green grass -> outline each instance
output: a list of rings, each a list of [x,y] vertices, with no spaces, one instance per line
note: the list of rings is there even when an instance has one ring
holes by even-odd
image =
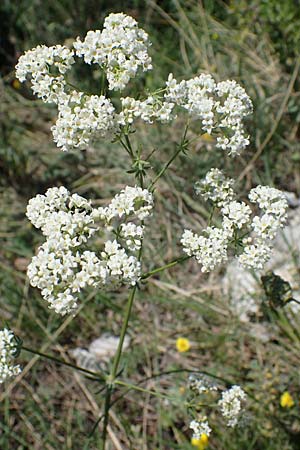
[[[273,26],[252,19],[251,6],[260,2],[234,2],[228,7],[222,2],[188,0],[115,2],[112,9],[107,2],[96,0],[85,2],[27,0],[19,2],[5,1],[0,6],[5,25],[1,63],[3,74],[1,80],[0,193],[1,215],[0,236],[3,243],[0,250],[0,317],[11,326],[26,344],[69,361],[68,350],[77,346],[87,346],[92,339],[105,332],[119,335],[127,292],[115,293],[90,292],[82,301],[80,310],[75,318],[60,318],[48,310],[38,291],[30,288],[26,276],[26,266],[42,238],[24,216],[28,199],[52,186],[62,185],[103,205],[122,187],[132,181],[125,152],[116,145],[99,143],[93,151],[65,154],[56,149],[49,130],[55,118],[55,109],[33,99],[27,86],[17,89],[12,83],[14,77],[13,68],[19,53],[42,42],[50,45],[81,35],[101,22],[108,12],[121,10],[135,16],[151,36],[155,72],[146,76],[143,82],[149,90],[161,85],[171,71],[179,80],[206,71],[221,79],[234,78],[246,88],[254,103],[254,115],[247,125],[252,143],[244,156],[233,161],[204,139],[197,139],[186,157],[182,155],[156,187],[156,216],[151,220],[145,253],[145,270],[156,267],[180,255],[179,238],[182,228],[205,226],[207,215],[206,205],[193,195],[193,184],[212,167],[224,168],[230,176],[239,178],[242,197],[254,185],[260,182],[300,194],[300,113],[299,72],[296,65],[296,47],[283,45],[282,38],[275,35]],[[231,431],[217,416],[212,416],[213,431],[208,448],[214,450],[298,450],[300,437],[299,407],[300,319],[287,317],[284,311],[268,314],[273,337],[266,345],[251,335],[248,327],[233,316],[228,299],[222,294],[219,274],[203,275],[194,261],[172,269],[151,280],[138,294],[129,330],[132,341],[131,351],[124,354],[122,377],[136,383],[159,372],[179,369],[204,370],[242,385],[254,399],[250,400],[247,420],[243,426]],[[47,449],[97,450],[101,442],[99,428],[89,440],[88,436],[102,410],[104,400],[95,383],[56,364],[34,359],[31,355],[22,353],[23,376],[19,384],[7,385],[0,393],[0,450]],[[184,404],[187,373],[158,377],[140,386],[176,398],[176,406],[154,396],[131,391],[112,408],[109,448],[156,450],[190,449],[189,417]],[[171,154],[182,133],[182,124],[179,118],[172,130],[160,125],[137,129],[133,141],[141,142],[145,156],[156,147],[156,161],[152,173],[158,170]],[[192,343],[192,349],[183,355],[176,352],[175,343],[178,336],[188,337]],[[296,403],[295,407],[286,410],[280,407],[280,394],[289,389]],[[81,87],[86,73],[81,69],[72,76]],[[97,88],[97,77],[84,86],[93,91]],[[192,138],[198,133],[195,127],[189,131]],[[292,59],[289,65],[283,64],[284,57]],[[125,390],[121,388],[114,398]]]

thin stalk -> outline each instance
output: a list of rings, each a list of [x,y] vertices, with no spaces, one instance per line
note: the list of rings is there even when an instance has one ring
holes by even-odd
[[[155,391],[140,387],[140,386],[125,382],[121,380],[116,380],[115,383],[121,386],[127,387],[127,388],[131,390],[135,390],[140,392],[147,393],[154,396],[162,399],[166,399],[170,400],[170,397],[168,396]]]
[[[153,396],[157,397],[161,399],[166,399],[170,401],[178,401],[178,399],[177,398],[173,398],[169,396],[155,391],[140,387],[140,386],[125,382],[120,380],[116,380],[115,383],[121,386],[127,387],[130,390],[135,390],[140,392],[147,393]]]
[[[119,341],[117,350],[114,358],[112,370],[110,375],[107,380],[108,384],[106,394],[103,417],[104,415],[104,420],[102,436],[102,450],[106,450],[105,449],[107,434],[107,429],[109,417],[109,412],[111,405],[110,403],[113,386],[116,382],[115,378],[117,374],[120,361],[122,353],[123,345],[129,321],[131,313],[133,303],[137,287],[136,284],[131,290],[127,303],[125,312],[125,316],[123,322]]]
[[[129,134],[125,134],[125,138],[127,146],[130,151],[132,156],[134,156],[134,152],[128,135]]]
[[[172,156],[170,159],[160,171],[150,184],[148,187],[148,191],[149,190],[153,189],[154,186],[158,180],[166,171],[171,164],[176,158],[182,150],[182,148],[180,145],[177,150]]]
[[[135,295],[137,289],[137,285],[135,285],[132,289],[129,296],[127,303],[125,313],[125,317],[122,326],[121,333],[117,350],[114,360],[110,380],[113,383],[115,380],[119,365],[125,336],[127,330],[130,317],[133,303]]]
[[[121,138],[120,137],[119,142],[120,142],[122,146],[126,151],[133,160],[133,155],[129,149],[128,149],[127,145],[123,142]]]
[[[148,272],[142,275],[141,278],[143,280],[147,279],[152,276],[158,273],[175,266],[176,265],[185,261],[191,257],[189,256],[183,256],[179,258],[176,258],[178,259],[172,261],[165,265]]]
[[[64,361],[57,358],[53,356],[34,350],[22,345],[22,350],[24,350],[28,352],[39,356],[50,360],[62,365],[72,368],[76,370],[87,374],[94,377],[95,379],[104,381],[104,376],[99,373],[94,372]]]
[[[180,153],[182,151],[186,148],[188,143],[186,140],[186,138],[188,126],[186,126],[182,139],[176,151],[169,160],[163,167],[153,180],[148,187],[148,190],[152,190],[154,186],[158,180],[166,171],[171,164],[176,158]]]
[[[111,405],[110,403],[111,399],[112,390],[112,386],[107,386],[106,394],[105,398],[104,411],[103,417],[104,415],[104,421],[102,435],[102,450],[105,450],[106,440],[107,434],[107,430],[109,418],[109,412]]]
[[[131,314],[133,304],[135,296],[137,289],[137,283],[131,290],[127,302],[125,312],[117,350],[115,355],[112,368],[110,375],[107,380],[107,389],[105,402],[104,409],[104,421],[102,437],[102,450],[105,450],[107,434],[107,428],[109,420],[109,411],[111,407],[111,397],[114,386],[118,372],[124,341],[126,334]],[[128,135],[125,135],[126,145],[124,142],[123,144],[132,155],[132,160],[134,160],[134,156],[132,147]],[[143,245],[141,245],[138,255],[138,261],[140,261],[142,256]],[[141,186],[143,186],[143,176],[140,181]]]

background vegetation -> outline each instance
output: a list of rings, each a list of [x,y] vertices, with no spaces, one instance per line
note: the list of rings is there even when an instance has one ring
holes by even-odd
[[[248,123],[251,144],[243,156],[233,161],[216,149],[206,136],[196,141],[187,156],[182,156],[158,185],[155,216],[152,222],[146,252],[147,268],[155,267],[179,255],[178,238],[183,227],[204,225],[207,214],[205,207],[193,194],[193,183],[211,167],[226,168],[227,174],[238,179],[241,195],[258,183],[265,183],[300,195],[300,5],[298,0],[235,0],[224,2],[220,0],[105,1],[97,0],[1,0],[0,61],[1,130],[0,141],[0,202],[1,214],[0,237],[0,315],[26,343],[69,361],[68,350],[77,346],[86,347],[91,340],[105,332],[118,335],[126,292],[112,294],[92,293],[82,301],[82,307],[76,318],[61,318],[50,312],[37,291],[29,287],[25,269],[42,237],[31,226],[24,213],[28,199],[52,186],[61,185],[103,204],[127,182],[131,182],[125,153],[116,145],[101,144],[86,152],[65,154],[58,150],[52,140],[50,130],[56,114],[54,109],[34,99],[28,86],[22,86],[14,79],[14,67],[21,52],[42,43],[49,45],[65,42],[100,26],[107,13],[123,11],[135,17],[151,37],[154,70],[141,81],[150,90],[161,85],[170,71],[180,80],[207,70],[219,80],[233,78],[244,86],[254,102],[254,115]],[[249,329],[231,313],[229,298],[222,294],[219,273],[207,277],[200,273],[199,266],[191,261],[184,266],[173,269],[152,280],[139,294],[130,328],[131,350],[125,355],[124,376],[136,382],[159,372],[178,369],[205,370],[244,386],[253,398],[248,418],[242,427],[232,431],[216,418],[209,448],[216,450],[291,450],[300,448],[300,430],[299,407],[300,319],[296,315],[291,321],[283,310],[265,312],[274,329],[273,338],[266,343],[249,333]],[[24,370],[21,381],[7,386],[0,393],[0,450],[51,449],[93,450],[99,448],[99,432],[87,437],[101,411],[103,399],[91,382],[65,368],[22,355]],[[115,405],[111,417],[111,449],[191,449],[187,411],[160,399],[130,392]],[[157,168],[167,159],[182,132],[180,120],[172,129],[160,126],[137,130],[136,139],[141,141],[146,152],[156,148]],[[144,387],[184,399],[187,374],[179,374],[150,380]],[[97,75],[81,66],[73,76],[79,86],[97,93]],[[188,337],[192,344],[190,352],[179,354],[174,344],[178,336]],[[280,394],[289,389],[296,403],[292,409],[280,408]],[[134,93],[140,87],[134,83],[130,88]]]

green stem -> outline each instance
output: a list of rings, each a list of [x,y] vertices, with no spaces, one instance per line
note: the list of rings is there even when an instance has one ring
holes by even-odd
[[[134,156],[134,152],[129,138],[128,134],[125,134],[125,138],[127,146],[132,156],[133,158]]]
[[[140,392],[147,393],[151,395],[162,399],[166,399],[172,401],[178,401],[178,399],[177,398],[173,398],[171,397],[152,390],[149,390],[145,388],[140,387],[140,386],[125,382],[121,380],[115,380],[115,383],[121,386],[127,387],[130,390],[135,390]]]
[[[212,226],[211,225],[215,210],[215,205],[213,205],[211,210],[208,222],[208,227]]]
[[[22,350],[24,350],[28,352],[39,356],[50,360],[62,365],[72,368],[76,370],[87,374],[94,377],[94,378],[98,380],[101,379],[101,381],[104,381],[104,376],[99,373],[93,372],[83,368],[70,363],[64,361],[50,355],[29,348],[25,346],[22,346]]]
[[[107,430],[109,418],[109,412],[111,405],[111,400],[112,388],[111,386],[107,386],[106,394],[105,399],[104,411],[103,418],[104,416],[104,421],[102,435],[102,450],[105,450],[106,440],[107,434]]]
[[[152,190],[154,186],[158,180],[166,171],[171,164],[181,152],[187,148],[188,142],[186,139],[187,132],[188,126],[186,126],[182,139],[176,151],[172,156],[170,159],[163,167],[153,180],[148,187],[148,190]]]
[[[160,171],[148,187],[148,190],[152,190],[154,186],[158,180],[166,171],[171,164],[179,154],[182,150],[182,148],[180,145],[179,147],[175,153],[174,153],[170,159]]]
[[[126,151],[132,159],[133,161],[133,155],[129,149],[128,149],[127,145],[123,142],[121,138],[120,137],[119,142],[120,142],[122,146]]]
[[[135,295],[137,289],[137,285],[135,285],[132,289],[129,296],[126,307],[124,320],[123,321],[120,337],[118,346],[117,351],[115,355],[112,369],[110,377],[110,382],[114,384],[119,365],[122,352],[123,345],[130,317],[133,303]]]
[[[107,380],[107,389],[105,402],[104,409],[104,421],[102,437],[102,450],[105,450],[106,441],[107,433],[107,428],[109,420],[109,411],[111,407],[111,396],[114,388],[114,384],[116,384],[116,378],[118,375],[118,370],[122,353],[123,346],[131,314],[133,304],[135,296],[137,289],[137,284],[135,284],[131,290],[127,302],[126,307],[117,350],[115,355],[111,372]],[[121,141],[122,144],[130,154],[132,158],[132,161],[134,161],[134,154],[132,146],[129,137],[126,133],[125,135],[126,144]],[[142,256],[143,245],[141,245],[138,255],[138,261],[140,261]],[[141,177],[140,180],[141,188],[143,185],[143,177]],[[141,224],[143,226],[143,220]]]
[[[105,446],[106,442],[108,421],[109,412],[111,405],[110,401],[113,387],[116,382],[116,378],[117,374],[122,353],[123,345],[130,317],[134,299],[137,288],[136,284],[131,290],[127,303],[125,312],[125,316],[123,322],[119,341],[117,350],[114,358],[112,370],[110,375],[107,380],[108,385],[107,388],[107,394],[105,402],[104,409],[104,421],[102,437],[102,450],[105,450]],[[141,248],[140,250],[139,257],[141,256]],[[108,394],[109,390],[109,396]]]
[[[183,256],[179,258],[176,258],[178,259],[172,261],[165,265],[148,272],[142,275],[141,278],[143,280],[147,279],[152,276],[156,274],[172,267],[176,265],[185,261],[191,257],[189,256]]]

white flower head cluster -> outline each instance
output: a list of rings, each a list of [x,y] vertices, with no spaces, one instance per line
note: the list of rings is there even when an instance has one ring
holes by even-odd
[[[53,188],[48,189],[45,195],[38,195],[29,201],[26,214],[28,218],[35,227],[40,229],[47,238],[55,243],[55,248],[65,248],[76,247],[86,242],[89,238],[97,229],[94,225],[94,221],[91,215],[92,209],[90,202],[84,198],[76,194],[71,195],[65,187]]]
[[[88,32],[83,42],[78,38],[74,45],[77,56],[83,57],[85,62],[89,64],[93,63],[101,66],[106,73],[109,85],[109,89],[120,90],[124,89],[131,78],[135,77],[139,67],[144,71],[152,69],[151,59],[148,53],[149,42],[147,33],[143,30],[139,28],[137,23],[133,18],[122,13],[112,13],[105,19],[102,32],[99,30]]]
[[[243,128],[243,120],[252,111],[252,104],[244,89],[234,81],[216,82],[210,74],[203,74],[179,83],[169,74],[166,86],[146,95],[140,95],[138,99],[127,97],[120,99],[120,110],[116,110],[110,99],[102,95],[91,95],[72,88],[65,76],[75,62],[75,57],[82,58],[85,63],[99,65],[108,83],[108,89],[122,91],[132,78],[136,77],[140,70],[145,71],[152,69],[151,57],[147,54],[150,45],[148,34],[139,27],[135,19],[122,13],[112,13],[106,17],[102,30],[89,31],[83,40],[77,38],[73,43],[73,50],[61,45],[49,47],[42,45],[28,51],[21,56],[16,67],[16,76],[22,82],[30,78],[33,92],[45,102],[55,102],[58,106],[58,118],[56,124],[52,127],[53,137],[58,147],[66,151],[74,148],[85,149],[97,138],[111,139],[123,132],[123,127],[130,128],[136,119],[140,119],[149,124],[155,122],[168,123],[176,117],[176,109],[182,109],[195,119],[200,119],[203,131],[217,136],[216,146],[226,150],[233,156],[238,154],[250,143]]]
[[[216,83],[211,75],[203,74],[187,81],[184,80],[179,83],[174,79],[172,74],[170,74],[166,86],[166,91],[165,96],[166,100],[184,108],[192,117],[199,118],[202,123],[202,130],[210,134],[214,132],[220,134],[217,138],[216,146],[228,151],[230,155],[235,156],[239,154],[249,143],[249,139],[244,130],[243,119],[249,115],[252,111],[252,104],[250,99],[243,88],[234,81],[227,81]]]
[[[209,378],[209,377],[203,375],[201,376],[195,375],[193,374],[189,376],[188,383],[189,388],[197,394],[202,395],[200,394],[206,393],[210,391],[217,391],[217,387]]]
[[[229,389],[223,392],[221,398],[218,403],[221,409],[221,413],[227,420],[227,425],[230,427],[235,427],[240,419],[243,408],[243,402],[245,402],[247,397],[246,394],[240,386],[234,385]]]
[[[194,256],[198,263],[202,265],[201,272],[210,272],[218,265],[228,259],[227,251],[229,240],[232,236],[232,229],[228,228],[207,227],[204,231],[204,235],[199,235],[187,229],[183,232],[181,240],[184,252],[190,256]]]
[[[137,186],[133,187],[128,186],[114,197],[108,207],[94,209],[94,217],[99,217],[109,225],[114,218],[122,219],[120,218],[126,218],[131,215],[137,217],[141,221],[149,216],[153,207],[153,195],[147,190]]]
[[[16,355],[17,347],[14,333],[10,330],[6,328],[0,331],[0,384],[4,382],[8,379],[12,377],[17,376],[21,371],[20,365],[14,365],[13,361]]]
[[[51,128],[53,135],[54,142],[65,151],[75,148],[84,149],[88,147],[92,141],[101,138],[111,138],[115,133],[115,122],[114,118],[115,110],[111,101],[104,96],[93,95],[89,96],[79,92],[74,91],[69,95],[61,97],[58,107],[58,118],[55,125]]]
[[[64,46],[58,45],[50,47],[43,45],[41,45],[27,52],[19,58],[18,64],[16,66],[16,76],[22,83],[29,76],[31,80],[33,92],[40,98],[46,102],[51,102],[58,103],[59,100],[64,91],[65,83],[64,75],[71,67],[74,62],[74,55],[73,51]]]
[[[249,200],[253,203],[257,204],[263,212],[263,216],[255,216],[251,224],[255,237],[245,239],[245,244],[244,251],[239,257],[239,262],[245,267],[262,269],[265,263],[269,260],[271,251],[270,241],[274,239],[279,229],[283,227],[287,217],[287,213],[288,203],[285,194],[279,190],[268,186],[262,186],[260,185],[250,191],[249,196]]]
[[[235,194],[233,188],[234,180],[225,177],[222,171],[216,168],[212,168],[206,175],[204,179],[195,183],[195,191],[197,195],[201,195],[205,201],[209,200],[217,207],[221,207],[223,206],[235,198]]]
[[[252,211],[246,203],[234,200],[233,180],[226,179],[221,171],[213,168],[201,182],[197,183],[196,190],[206,200],[211,199],[215,206],[221,208],[222,222],[221,227],[209,226],[199,235],[188,229],[184,230],[181,240],[184,252],[193,257],[202,265],[202,272],[209,272],[228,258],[228,251],[230,247],[236,252],[238,246],[243,248],[243,252],[238,255],[238,260],[243,267],[261,269],[270,257],[271,252],[270,241],[274,239],[278,231],[285,223],[288,204],[283,193],[276,189],[266,186],[258,186],[250,191],[249,196],[250,201],[257,204],[263,212],[262,216],[257,215],[252,218]]]
[[[135,255],[129,254],[140,249],[143,237],[144,226],[131,221],[143,220],[150,215],[154,203],[150,192],[137,187],[127,187],[115,197],[107,208],[93,209],[89,201],[76,194],[71,195],[64,187],[48,189],[45,195],[39,195],[29,201],[27,209],[27,216],[34,226],[41,229],[46,238],[45,242],[38,250],[37,255],[33,257],[27,272],[31,285],[40,289],[43,297],[56,312],[63,315],[76,309],[78,294],[85,288],[89,286],[96,287],[100,286],[105,289],[118,287],[122,284],[135,285],[139,279],[141,270],[140,263]],[[116,239],[106,241],[100,254],[81,248],[99,230],[100,226],[105,230],[114,232]],[[113,217],[119,218],[112,224]],[[100,224],[95,223],[100,220]]]
[[[170,102],[165,102],[161,100],[158,96],[152,95],[143,100],[137,100],[131,97],[121,98],[122,110],[117,119],[118,124],[122,126],[131,125],[135,120],[139,118],[145,122],[150,124],[156,121],[166,123],[172,120],[175,116],[172,114],[175,104]]]
[[[135,251],[140,249],[141,247],[144,231],[144,226],[138,225],[132,222],[127,222],[129,223],[125,223],[121,224],[121,237],[126,241],[126,245],[130,250]]]
[[[207,418],[204,418],[200,420],[194,420],[191,422],[189,427],[193,430],[193,439],[195,439],[200,440],[201,436],[205,434],[207,436],[209,436],[210,435],[212,430],[211,429],[206,419]]]

